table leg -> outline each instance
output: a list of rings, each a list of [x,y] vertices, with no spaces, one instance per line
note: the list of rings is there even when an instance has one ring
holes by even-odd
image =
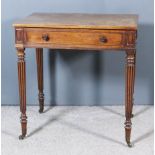
[[[135,72],[136,68],[135,70],[136,66],[136,51],[135,49],[134,56],[134,63],[135,67],[133,73],[133,93],[134,95],[134,91],[135,77]],[[134,99],[134,98],[133,96],[132,103],[132,110],[133,112]],[[132,111],[132,115],[131,115],[133,119],[134,115]]]
[[[37,69],[38,84],[39,95],[38,93],[39,105],[40,107],[39,112],[42,113],[44,109],[44,100],[43,85],[43,49],[41,48],[36,48],[36,55]]]
[[[19,139],[24,139],[25,135],[26,137],[27,129],[27,123],[26,108],[26,69],[25,60],[24,56],[25,58],[24,48],[17,48],[18,64],[18,74],[19,88],[19,92],[20,104],[21,118],[20,116],[21,121],[21,125],[22,133],[19,137]]]
[[[133,101],[134,86],[135,72],[135,55],[136,51],[134,49],[132,50],[127,50],[126,53],[127,54],[126,59],[126,90],[125,95],[126,93],[125,98],[125,114],[126,118],[125,125],[126,141],[129,147],[131,147],[132,146],[130,141],[131,133],[131,124],[132,126],[131,119],[132,115]]]

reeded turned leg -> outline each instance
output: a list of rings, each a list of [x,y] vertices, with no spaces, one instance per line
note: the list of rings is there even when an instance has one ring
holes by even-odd
[[[132,50],[127,50],[126,53],[127,54],[126,59],[126,86],[125,95],[126,93],[125,98],[125,114],[126,118],[125,125],[125,131],[126,141],[129,147],[131,147],[132,146],[130,141],[131,133],[131,124],[132,126],[131,119],[132,115],[133,101],[134,86],[135,72],[135,55],[136,51],[134,49]]]
[[[27,123],[26,108],[26,69],[24,57],[25,56],[24,49],[25,48],[17,48],[18,64],[18,74],[19,88],[19,92],[20,104],[21,118],[20,116],[21,121],[21,125],[22,133],[19,137],[19,139],[24,139],[25,135],[26,137],[27,129]]]
[[[39,112],[42,113],[44,109],[44,100],[43,85],[43,49],[41,48],[37,48],[36,51],[36,55],[37,69],[38,84],[39,95],[38,93],[39,106],[40,106]]]
[[[136,68],[135,70],[136,66],[136,51],[135,49],[134,56],[134,63],[135,67],[133,73],[134,74],[133,77],[133,94],[134,96],[134,91],[135,77],[135,72]],[[132,110],[133,112],[134,99],[134,98],[133,96],[132,103]],[[132,116],[131,116],[133,119],[134,115],[132,111]]]

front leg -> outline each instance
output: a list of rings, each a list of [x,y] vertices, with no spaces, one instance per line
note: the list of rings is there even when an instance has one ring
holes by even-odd
[[[125,95],[126,93],[125,98],[125,113],[126,119],[125,124],[126,140],[127,143],[130,148],[132,146],[130,141],[131,133],[131,124],[132,126],[131,119],[132,115],[133,101],[134,86],[135,70],[135,52],[137,52],[133,49],[134,50],[127,50],[126,53],[127,54],[126,59],[126,88]]]
[[[133,73],[133,95],[134,95],[134,91],[135,79],[136,65],[136,51],[135,49],[134,56],[134,65],[135,65]],[[134,101],[134,97],[132,99],[132,112],[133,110]],[[133,111],[132,113],[131,117],[133,118],[134,117]]]
[[[26,69],[24,55],[25,57],[24,48],[17,48],[18,64],[18,74],[19,90],[20,106],[21,115],[20,120],[21,118],[21,125],[22,133],[19,137],[19,139],[24,139],[25,135],[26,137],[27,129],[27,123],[26,108]]]

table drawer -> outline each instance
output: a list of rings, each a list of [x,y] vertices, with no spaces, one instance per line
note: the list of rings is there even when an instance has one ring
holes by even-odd
[[[48,46],[52,47],[74,48],[110,48],[114,47],[118,48],[123,46],[124,35],[124,31],[114,30],[90,30],[70,29],[49,29],[29,28],[25,28],[24,31],[24,40],[25,44],[26,44],[30,46],[40,45],[44,47]]]

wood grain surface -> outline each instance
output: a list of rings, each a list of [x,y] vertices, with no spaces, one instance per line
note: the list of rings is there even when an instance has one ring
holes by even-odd
[[[33,13],[33,14],[14,23],[13,26],[18,27],[41,27],[60,28],[80,28],[99,29],[135,29],[133,30],[137,29],[137,24],[138,16],[133,14],[91,14],[67,13]]]
[[[17,48],[18,62],[19,91],[20,101],[21,118],[22,134],[20,137],[21,140],[25,137],[27,130],[26,102],[26,72],[25,68],[26,66],[24,56],[25,55],[24,50],[26,48],[36,48],[37,72],[38,76],[38,80],[39,100],[40,108],[39,112],[43,112],[44,106],[43,79],[43,48],[62,49],[87,49],[91,50],[118,49],[125,50],[126,54],[126,78],[125,101],[125,135],[126,141],[129,147],[132,147],[130,139],[131,135],[131,127],[132,123],[131,120],[132,116],[133,100],[134,89],[135,73],[136,46],[137,32],[137,25],[138,15],[122,15],[114,14],[116,15],[100,14],[79,14],[75,13],[71,14],[45,13],[35,13],[27,17],[14,23],[13,26],[15,26],[15,47]]]
[[[119,30],[93,30],[89,31],[91,30],[67,29],[55,29],[43,28],[45,29],[39,28],[24,28],[24,41],[25,47],[32,47],[39,46],[46,47],[50,46],[52,48],[75,48],[91,48],[97,49],[100,48],[122,48],[126,45],[124,44],[125,36],[125,31]]]

